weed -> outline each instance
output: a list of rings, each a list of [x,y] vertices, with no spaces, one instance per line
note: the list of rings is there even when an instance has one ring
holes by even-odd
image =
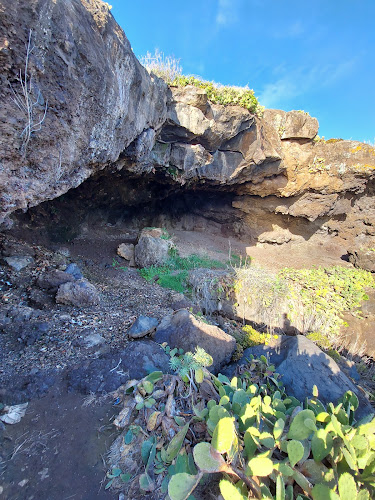
[[[306,337],[317,345],[322,349],[326,350],[327,349],[331,349],[333,348],[331,340],[325,335],[323,333],[319,332],[311,332],[306,335]]]
[[[269,333],[264,333],[260,332],[251,326],[249,325],[245,325],[240,332],[235,332],[234,336],[236,339],[237,343],[239,343],[243,349],[247,349],[247,348],[262,344],[268,345],[272,338],[277,339],[279,335],[272,335]]]
[[[182,73],[182,68],[180,65],[180,60],[175,58],[172,56],[165,56],[164,53],[156,49],[154,54],[147,52],[146,56],[140,57],[140,61],[143,66],[150,72],[161,78],[169,84],[170,82],[174,81],[176,77],[180,76]]]
[[[29,73],[29,62],[31,54],[34,48],[31,43],[32,35],[32,30],[30,30],[26,50],[26,58],[23,76],[20,69],[18,80],[21,86],[21,91],[19,92],[15,90],[13,86],[9,84],[13,94],[13,101],[19,109],[25,116],[25,126],[20,136],[23,141],[21,149],[25,156],[26,154],[27,147],[33,133],[41,130],[41,127],[46,117],[48,106],[48,102],[44,100],[40,90],[39,90],[35,98],[35,86]]]
[[[313,138],[313,142],[316,143],[325,143],[326,141],[323,135],[321,138],[319,135],[317,135]]]
[[[335,349],[328,349],[326,353],[333,359],[335,360],[333,361],[339,362],[341,360],[341,356],[339,352]]]
[[[162,274],[159,278],[157,282],[161,287],[174,290],[183,294],[186,290],[186,283],[188,276],[188,271],[182,271],[180,272],[176,272],[173,274]]]
[[[343,141],[343,139],[339,138],[333,138],[329,139],[325,141],[327,144],[331,144]]]
[[[160,238],[166,240],[171,240],[171,235],[167,232],[169,231],[163,230],[164,231],[162,235],[161,234]]]
[[[115,258],[113,258],[112,263],[112,267],[113,267],[118,270],[126,271],[129,269],[125,266],[122,266],[120,262]]]
[[[312,165],[310,165],[308,169],[309,173],[321,173],[330,170],[330,166],[325,163],[326,162],[325,158],[321,157],[315,157],[313,161]]]
[[[192,85],[205,90],[209,101],[213,103],[224,105],[237,105],[245,108],[261,117],[264,111],[264,107],[260,105],[254,94],[254,91],[247,87],[230,86],[226,86],[212,82],[199,79],[193,76],[185,76],[181,75],[176,77],[170,84],[171,86],[184,87],[188,85]]]
[[[216,260],[194,254],[187,257],[180,257],[175,247],[171,247],[169,251],[169,257],[166,263],[162,266],[152,266],[140,269],[139,272],[143,278],[149,281],[156,280],[159,285],[165,288],[169,288],[179,292],[186,292],[187,288],[186,282],[188,277],[188,271],[193,269],[202,268],[214,269],[225,268],[226,264]]]
[[[203,80],[191,75],[187,76],[182,74],[182,68],[180,65],[180,60],[170,56],[166,56],[161,52],[156,50],[154,55],[148,52],[145,56],[140,58],[141,63],[145,66],[148,71],[163,79],[168,85],[178,87],[184,87],[188,85],[192,85],[205,90],[209,101],[226,106],[227,105],[237,105],[245,108],[261,117],[265,108],[259,104],[258,101],[254,95],[254,91],[248,87],[226,86],[212,82]]]

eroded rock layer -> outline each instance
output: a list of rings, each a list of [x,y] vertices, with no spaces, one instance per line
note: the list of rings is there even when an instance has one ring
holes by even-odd
[[[151,75],[138,63],[124,34],[111,15],[106,4],[98,0],[65,0],[59,3],[48,0],[16,1],[10,6],[0,0],[0,10],[2,15],[0,60],[1,68],[0,154],[1,214],[2,221],[17,209],[26,209],[57,197],[78,186],[90,177],[87,197],[101,205],[137,206],[183,192],[206,196],[207,202],[190,207],[194,217],[206,217],[218,223],[230,224],[236,234],[263,243],[279,244],[301,238],[340,236],[346,247],[371,244],[375,235],[375,150],[371,146],[353,141],[333,140],[317,141],[318,121],[304,112],[267,110],[261,118],[238,106],[223,106],[209,102],[205,91],[196,87],[170,88],[161,80]],[[225,192],[230,198],[230,211],[227,202],[212,202],[212,197],[222,198]],[[29,99],[34,105],[32,115],[26,113],[23,104]],[[25,83],[28,87],[23,91],[19,74]],[[29,40],[30,46],[28,57],[26,47]]]

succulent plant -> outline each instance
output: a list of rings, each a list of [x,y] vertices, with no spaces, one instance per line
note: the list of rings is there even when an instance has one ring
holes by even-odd
[[[318,398],[318,390],[314,386],[313,395],[303,403],[287,394],[272,366],[263,355],[260,359],[249,359],[241,373],[231,379],[223,375],[214,376],[202,367],[203,381],[195,379],[198,389],[185,400],[176,381],[183,381],[174,375],[172,387],[167,384],[170,399],[172,389],[176,391],[176,398],[184,402],[184,418],[178,415],[174,417],[179,429],[166,445],[164,436],[159,444],[153,435],[142,445],[142,455],[146,470],[139,478],[140,487],[145,492],[156,489],[155,475],[159,475],[162,493],[168,494],[170,500],[192,499],[196,488],[206,474],[225,474],[219,485],[223,500],[243,500],[250,498],[285,500],[322,499],[363,500],[375,497],[375,419],[369,418],[355,422],[355,412],[358,407],[358,399],[354,393],[347,391],[336,405],[330,403],[325,407]],[[165,412],[164,404],[148,410],[145,403],[159,391],[154,388],[161,375],[152,375],[133,385],[134,397],[139,398],[141,390],[147,419],[147,430],[152,434],[158,426],[149,424],[159,421]],[[199,393],[200,383],[211,390],[210,396]],[[185,356],[183,362],[196,363],[195,355]],[[198,439],[195,435],[196,424],[203,430]],[[176,350],[171,357],[183,356]]]

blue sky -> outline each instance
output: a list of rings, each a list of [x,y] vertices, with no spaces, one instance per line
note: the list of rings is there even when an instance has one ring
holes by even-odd
[[[287,110],[301,109],[318,118],[320,125],[319,136],[375,142],[375,0],[315,0],[311,2],[300,0],[193,0],[186,1],[147,0],[109,0],[114,17],[124,30],[137,57],[157,49],[180,60],[184,74],[198,75],[204,79],[232,85],[250,85],[261,103],[267,107]]]

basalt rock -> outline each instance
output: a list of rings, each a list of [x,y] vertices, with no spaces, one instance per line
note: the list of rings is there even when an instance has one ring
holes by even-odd
[[[146,267],[163,265],[168,258],[168,252],[170,248],[170,244],[167,240],[160,238],[163,234],[163,230],[158,228],[149,229],[145,228],[141,233],[137,244],[134,249],[135,264],[142,268]]]
[[[336,403],[346,391],[352,391],[357,394],[359,401],[359,407],[355,416],[360,419],[368,415],[373,415],[374,411],[365,395],[340,369],[334,360],[324,353],[312,342],[302,335],[292,337],[284,336],[274,341],[273,346],[261,345],[246,349],[243,357],[237,364],[246,364],[251,354],[257,357],[264,355],[269,356],[270,362],[276,367],[276,371],[282,376],[281,381],[285,385],[287,392],[302,401],[306,398],[311,398],[314,384],[318,387],[319,399],[325,404],[332,402]],[[234,373],[235,364],[225,369],[224,373],[230,376]]]
[[[345,249],[369,245],[375,234],[375,150],[370,145],[336,139],[323,141],[316,137],[319,122],[303,111],[266,110],[262,119],[239,106],[224,106],[210,102],[206,91],[192,86],[181,88],[169,87],[161,80],[146,71],[138,62],[125,35],[101,0],[67,0],[63,2],[48,0],[16,0],[10,5],[0,0],[2,16],[0,39],[4,40],[0,53],[1,80],[0,141],[0,222],[17,209],[23,210],[72,190],[90,177],[87,200],[97,199],[105,206],[117,202],[122,207],[139,206],[169,197],[182,189],[199,192],[227,193],[234,197],[230,215],[235,217],[228,224],[236,234],[251,242],[264,242],[275,237],[268,233],[288,230],[292,236],[284,241],[308,240],[316,233],[322,241],[327,237],[339,237]],[[19,72],[24,75],[28,37],[33,48],[28,59],[27,78],[32,81],[30,96],[36,101],[34,122],[28,124],[25,115],[13,100],[22,97]],[[57,241],[68,241],[79,235],[81,214],[68,207],[64,227],[59,228]],[[223,213],[194,213],[221,224]],[[34,130],[27,145],[23,131],[29,124]],[[51,231],[56,229],[52,220]]]
[[[274,110],[270,109],[264,111],[264,119],[272,125],[279,133],[281,139],[312,139],[317,135],[319,126],[318,120],[312,117],[307,113],[303,111],[293,111],[287,112],[280,110]]]
[[[0,210],[2,219],[11,212],[19,208],[26,209],[48,199],[54,198],[77,186],[96,171],[117,160],[122,151],[146,131],[158,129],[165,119],[166,109],[166,85],[160,79],[151,77],[135,58],[128,40],[110,13],[108,4],[98,0],[67,0],[63,2],[48,0],[17,0],[11,3],[0,0],[1,23],[0,78],[1,107],[0,114],[0,184],[2,188]],[[34,109],[34,119],[29,123],[26,114],[17,106],[15,99],[24,100],[19,78],[20,71],[25,78],[26,48],[29,38],[32,51],[29,55],[26,79],[32,83],[29,93],[33,101],[38,103]],[[21,133],[29,125],[34,129],[29,142],[25,145],[25,134]],[[42,120],[41,126],[36,125]]]
[[[78,307],[84,307],[98,304],[100,300],[100,295],[95,286],[90,283],[85,279],[80,279],[80,280],[65,283],[59,286],[56,296],[56,302],[62,304],[70,305]]]
[[[375,273],[375,248],[362,248],[355,249],[349,249],[349,259],[352,264],[356,267],[364,269],[371,272]]]
[[[224,363],[228,363],[235,349],[236,345],[235,339],[216,326],[207,324],[196,318],[189,311],[182,309],[169,316],[165,317],[157,328],[154,339],[159,344],[166,342],[172,348],[181,348],[186,352],[194,352],[196,347],[202,347],[213,359],[213,364],[209,369],[216,373]]]

